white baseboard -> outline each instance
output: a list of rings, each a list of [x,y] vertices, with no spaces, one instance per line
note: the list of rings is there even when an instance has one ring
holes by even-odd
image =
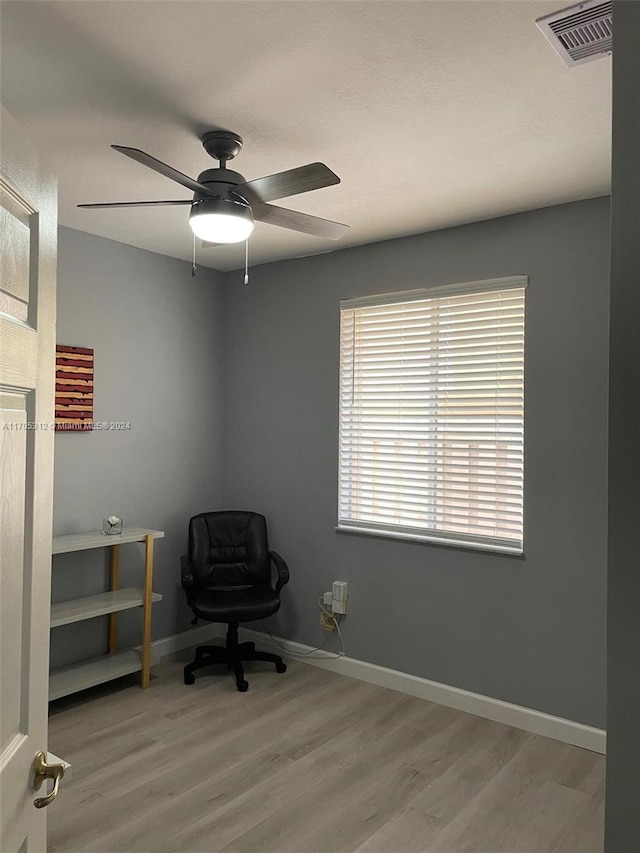
[[[301,660],[305,663],[446,706],[605,755],[606,749],[606,732],[583,724],[423,678],[345,656],[334,658],[308,655]],[[312,647],[293,641],[277,638],[277,643],[272,641],[269,635],[253,630],[240,628],[240,633],[243,638],[277,650],[281,646],[294,655],[309,653]]]
[[[260,646],[304,656],[302,662],[343,675],[361,680],[527,731],[602,754],[606,753],[606,732],[583,724],[419,677],[349,657],[326,657],[309,655],[313,647],[293,641],[280,638],[271,639],[267,634],[255,630],[240,628],[241,639],[257,642]],[[161,658],[182,650],[217,639],[224,639],[225,633],[223,626],[216,624],[207,624],[154,641],[152,647],[154,655]]]

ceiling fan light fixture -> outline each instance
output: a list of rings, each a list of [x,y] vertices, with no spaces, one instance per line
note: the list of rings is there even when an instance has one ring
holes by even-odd
[[[198,238],[212,243],[229,244],[243,241],[247,239],[253,231],[254,225],[253,215],[249,206],[229,199],[217,198],[197,200],[192,206],[189,221],[191,229]]]

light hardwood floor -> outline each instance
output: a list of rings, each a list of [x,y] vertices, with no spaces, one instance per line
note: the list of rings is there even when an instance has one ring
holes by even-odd
[[[142,691],[129,680],[54,703],[50,723],[50,751],[72,763],[72,778],[64,783],[60,797],[49,809],[50,853],[513,853],[603,853],[604,760],[602,756],[290,660],[284,676],[261,664],[248,665],[249,692],[241,695],[220,668],[205,670],[190,688],[182,685],[180,661],[155,666],[151,689]]]

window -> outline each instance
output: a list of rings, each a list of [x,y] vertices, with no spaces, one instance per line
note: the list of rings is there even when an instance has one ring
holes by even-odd
[[[341,302],[339,483],[339,529],[522,554],[523,536],[524,318],[526,276],[349,300]]]

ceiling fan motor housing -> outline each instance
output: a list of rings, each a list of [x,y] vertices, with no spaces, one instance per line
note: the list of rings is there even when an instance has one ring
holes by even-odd
[[[198,177],[198,183],[202,184],[221,197],[226,198],[238,202],[238,197],[231,194],[231,189],[236,186],[245,182],[245,178],[241,174],[231,170],[219,168],[214,168],[202,172]],[[196,192],[194,196],[194,201],[201,199],[206,197]]]

